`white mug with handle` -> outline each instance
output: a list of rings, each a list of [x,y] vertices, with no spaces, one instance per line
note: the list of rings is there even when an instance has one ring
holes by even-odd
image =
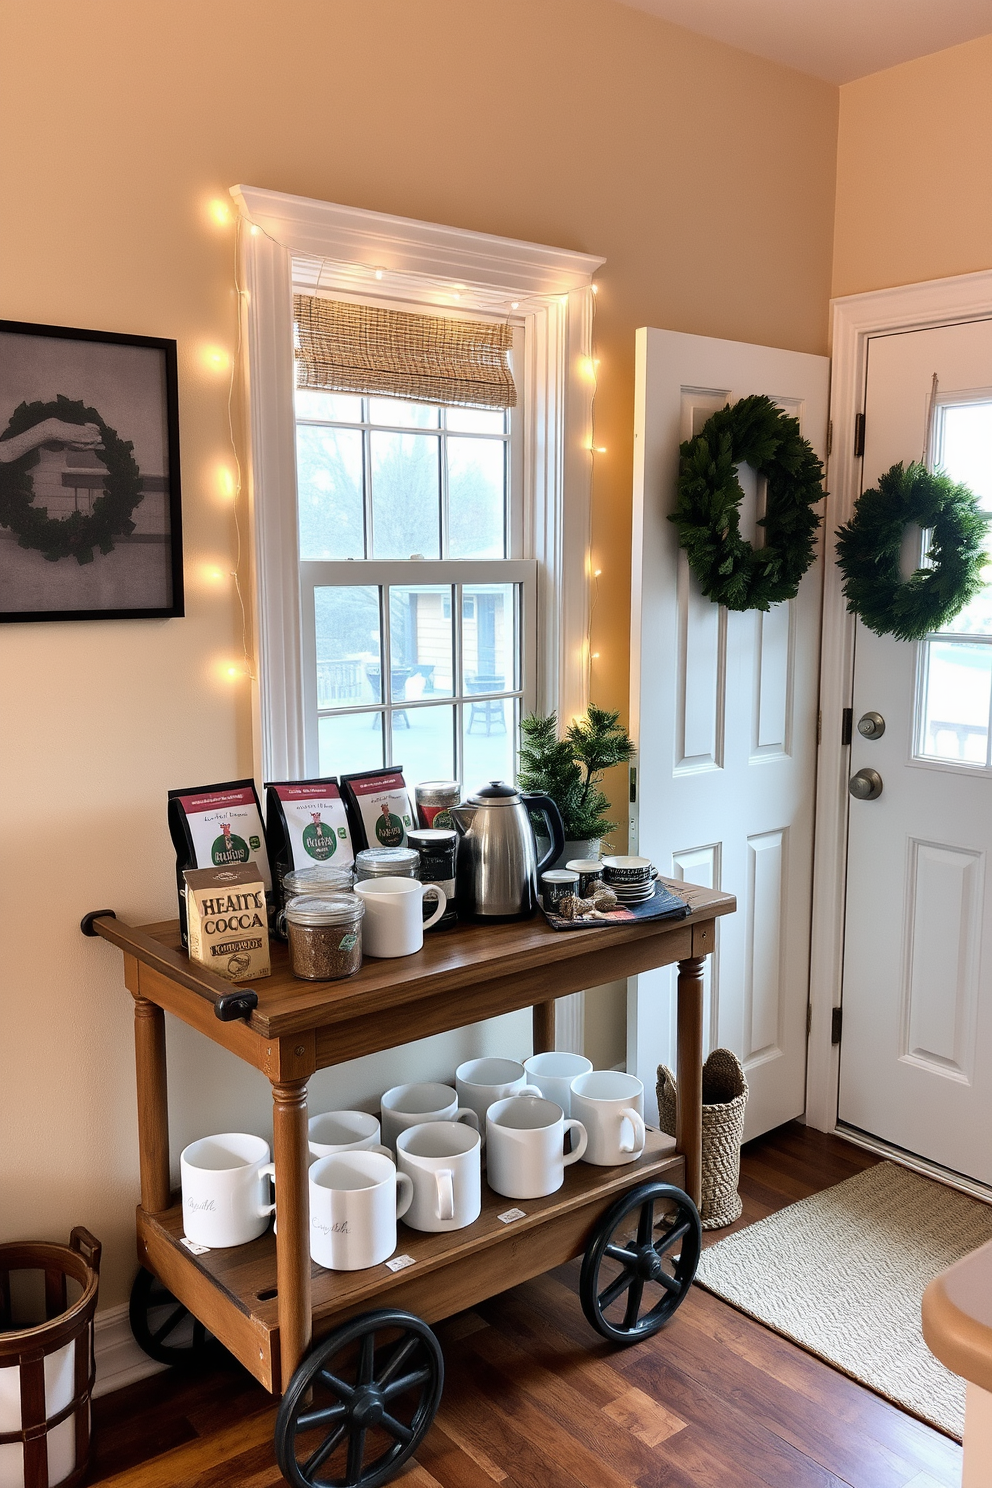
[[[364,880],[355,885],[355,891],[364,899],[365,909],[362,931],[362,955],[386,958],[402,957],[419,951],[423,945],[423,932],[439,922],[447,907],[447,897],[439,885],[401,877],[383,877]],[[425,920],[423,907],[425,899],[432,896],[437,900],[435,911]]]
[[[247,1133],[226,1133],[200,1139],[188,1145],[182,1152],[180,1161],[184,1231],[186,1239],[209,1248],[225,1248],[244,1244],[259,1237],[267,1228],[276,1206],[269,1200],[268,1179],[275,1176],[268,1145],[262,1138]]]
[[[395,1149],[398,1137],[402,1131],[419,1124],[439,1122],[467,1122],[476,1132],[480,1130],[479,1120],[473,1109],[460,1105],[455,1090],[449,1086],[434,1082],[398,1085],[385,1092],[381,1099],[381,1118],[383,1139],[389,1148]]]
[[[392,1159],[392,1153],[380,1143],[380,1124],[376,1117],[366,1112],[350,1110],[339,1110],[319,1114],[309,1118],[308,1133],[311,1161],[351,1150],[370,1150],[379,1152]]]
[[[565,1120],[561,1107],[541,1097],[512,1096],[491,1105],[487,1115],[487,1178],[489,1186],[496,1192],[510,1198],[527,1199],[542,1197],[556,1191],[564,1183],[564,1168],[579,1160],[586,1150],[587,1136],[582,1122],[574,1119]],[[574,1149],[566,1156],[563,1151],[566,1132],[573,1132]]]
[[[523,1067],[529,1080],[538,1086],[545,1098],[561,1106],[566,1117],[570,1116],[571,1081],[579,1075],[593,1070],[593,1063],[585,1056],[563,1051],[548,1051],[535,1054],[523,1062]]]
[[[369,1268],[385,1261],[397,1247],[397,1220],[405,1214],[413,1199],[413,1183],[406,1174],[398,1174],[392,1160],[378,1152],[358,1150],[321,1158],[311,1166],[309,1174],[310,1217],[310,1253],[313,1260],[329,1269],[346,1271]]]
[[[643,1083],[634,1076],[620,1071],[600,1070],[579,1075],[571,1083],[571,1110],[586,1126],[589,1137],[585,1160],[593,1165],[612,1166],[633,1162],[643,1153],[646,1139],[643,1111]]]
[[[444,1121],[412,1126],[398,1135],[396,1146],[398,1170],[413,1179],[413,1200],[404,1220],[411,1228],[428,1232],[445,1232],[462,1228],[474,1222],[481,1212],[481,1136],[472,1126],[456,1122]]]
[[[523,1065],[512,1059],[488,1057],[470,1060],[459,1065],[456,1071],[456,1087],[459,1103],[474,1110],[479,1120],[480,1131],[485,1131],[486,1115],[490,1106],[497,1101],[521,1094],[541,1096],[542,1092],[535,1082],[529,1081]]]

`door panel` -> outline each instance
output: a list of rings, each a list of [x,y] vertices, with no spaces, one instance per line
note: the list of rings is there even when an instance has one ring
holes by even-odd
[[[638,799],[631,807],[631,849],[651,855],[663,873],[737,894],[739,912],[719,923],[716,952],[706,963],[704,1001],[706,1047],[729,1046],[743,1058],[751,1087],[746,1136],[754,1136],[803,1112],[817,697],[820,567],[806,576],[797,599],[765,613],[732,614],[702,596],[667,516],[673,510],[679,442],[697,433],[713,412],[745,395],[763,391],[800,420],[804,433],[822,455],[826,428],[828,364],[825,358],[654,330],[637,332],[631,727],[638,745]],[[652,1111],[656,1065],[675,1062],[674,972],[668,969],[637,978],[628,1007],[628,1068],[645,1081],[647,1110]],[[741,532],[759,543],[765,484],[746,465],[738,472],[745,495],[741,508]]]
[[[946,638],[907,644],[857,628],[853,719],[875,710],[885,719],[885,734],[871,740],[853,732],[850,769],[874,768],[883,778],[883,793],[876,801],[851,800],[839,1120],[978,1181],[992,1184],[992,918],[985,865],[992,845],[992,776],[989,759],[990,591],[952,626]],[[921,458],[933,373],[938,375],[937,431],[950,474],[968,478],[992,508],[992,321],[876,337],[869,340],[863,485],[868,487],[895,462]],[[922,536],[916,532],[906,542],[909,569],[921,562]],[[972,433],[963,438],[961,409],[974,413]]]

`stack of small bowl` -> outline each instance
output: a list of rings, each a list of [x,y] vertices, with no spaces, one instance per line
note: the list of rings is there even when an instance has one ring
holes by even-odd
[[[656,870],[648,858],[629,855],[603,857],[602,862],[602,875],[604,883],[614,892],[619,903],[632,906],[645,902],[654,896]]]

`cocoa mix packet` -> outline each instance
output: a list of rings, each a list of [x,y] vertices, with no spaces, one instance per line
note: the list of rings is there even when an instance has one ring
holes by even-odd
[[[410,797],[400,765],[386,769],[378,769],[340,776],[340,782],[348,812],[352,836],[356,851],[369,847],[398,848],[406,845],[407,832],[414,824]]]
[[[272,911],[272,884],[259,800],[252,779],[172,790],[168,794],[168,824],[176,854],[180,928],[183,947],[188,946],[188,940],[184,872],[193,869],[218,868],[240,863],[253,863],[264,885],[269,915]]]

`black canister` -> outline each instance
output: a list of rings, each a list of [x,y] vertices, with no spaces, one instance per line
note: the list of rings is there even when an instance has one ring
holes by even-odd
[[[455,870],[457,843],[457,833],[453,830],[430,828],[408,830],[407,837],[408,845],[420,854],[420,866],[417,876],[421,882],[436,884],[446,894],[448,902],[445,912],[434,928],[439,929],[448,928],[456,923],[458,918],[455,902]],[[425,901],[425,920],[433,911],[434,905]]]

